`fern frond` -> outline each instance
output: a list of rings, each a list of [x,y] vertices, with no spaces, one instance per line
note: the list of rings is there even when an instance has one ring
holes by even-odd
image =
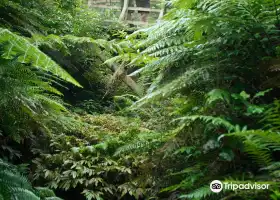
[[[252,159],[256,161],[256,163],[260,166],[269,166],[272,161],[271,153],[270,151],[265,145],[261,146],[260,142],[258,142],[255,140],[251,141],[247,139],[247,140],[244,141],[244,150]]]
[[[0,44],[2,44],[5,48],[4,54],[2,54],[3,57],[7,59],[13,59],[15,56],[20,55],[17,60],[22,63],[32,63],[33,66],[52,73],[64,80],[74,84],[75,85],[81,87],[81,85],[64,70],[49,57],[29,42],[24,38],[13,33],[6,29],[0,28]]]
[[[63,111],[67,112],[67,110],[63,104],[62,104],[61,100],[57,98],[54,96],[49,95],[45,94],[41,95],[42,94],[38,94],[34,96],[36,97],[35,98],[39,100],[42,104],[47,106],[48,107],[52,110],[57,111]]]
[[[41,199],[32,192],[26,189],[24,189],[20,187],[13,187],[12,189],[11,187],[12,196],[15,197],[11,199],[15,199],[28,200],[39,200]]]
[[[58,197],[48,197],[44,199],[47,200],[64,200]]]
[[[259,170],[273,170],[280,169],[280,162],[274,162],[272,163],[268,166],[262,168]]]
[[[271,132],[273,131],[255,130],[249,130],[247,131],[237,132],[224,135],[227,137],[238,137],[243,141],[244,147],[244,151],[248,153],[260,166],[265,167],[270,165],[272,161],[272,159],[271,155],[273,151],[276,151],[280,149],[280,137],[279,133]]]
[[[183,122],[187,121],[191,121],[191,122],[196,120],[200,120],[209,124],[211,124],[215,126],[222,126],[226,128],[229,132],[234,131],[236,127],[228,121],[219,117],[207,116],[198,115],[194,115],[192,116],[188,116],[175,119],[176,121],[179,120]]]
[[[183,199],[203,199],[210,196],[214,194],[210,189],[208,184],[207,186],[206,186],[199,188],[192,192],[188,194],[181,195],[180,198]]]
[[[132,107],[133,108],[141,107],[142,106],[147,103],[156,100],[154,99],[158,99],[169,96],[174,93],[187,86],[189,86],[199,82],[199,80],[202,81],[200,75],[205,74],[206,71],[207,73],[207,68],[203,68],[205,69],[191,69],[186,72],[181,76],[167,84],[160,88],[148,94],[144,97],[137,101]],[[150,88],[154,90],[156,88]],[[207,80],[202,80],[205,81]]]
[[[40,200],[40,198],[33,193],[33,189],[31,185],[27,179],[19,174],[12,165],[8,164],[9,163],[3,162],[0,158],[0,196],[1,196],[6,200],[15,200],[19,199],[26,200]],[[7,168],[7,166],[9,166],[12,168]]]
[[[263,119],[262,120],[265,124],[265,128],[269,128],[267,129],[277,132],[280,130],[280,114],[279,116],[280,110],[280,102],[279,100],[275,100],[273,103],[265,113],[265,115]]]
[[[168,134],[159,133],[149,132],[147,133],[141,133],[137,135],[137,138],[133,138],[132,140],[128,141],[122,146],[116,149],[114,156],[118,156],[123,153],[134,152],[142,153],[145,152],[150,151],[157,148],[162,144],[164,144],[164,142],[166,142],[171,135],[167,133]]]

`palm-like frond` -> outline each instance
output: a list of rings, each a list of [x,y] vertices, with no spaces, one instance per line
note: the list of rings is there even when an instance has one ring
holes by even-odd
[[[2,56],[7,59],[12,59],[16,56],[18,56],[18,61],[22,63],[30,63],[35,67],[40,69],[44,71],[50,72],[55,75],[64,80],[74,84],[81,87],[81,85],[64,70],[49,57],[41,51],[35,46],[33,45],[26,39],[13,33],[6,29],[0,28],[0,45],[1,43],[4,49]]]
[[[0,126],[4,133],[14,140],[19,142],[20,138],[19,135],[24,135],[26,130],[28,133],[28,128],[33,129],[34,125],[29,127],[23,124],[30,120],[45,127],[46,124],[49,119],[48,116],[53,115],[59,116],[60,115],[67,110],[63,102],[60,97],[62,95],[58,90],[51,86],[52,78],[47,76],[43,77],[43,74],[35,68],[27,64],[23,64],[19,63],[15,60],[0,59],[0,106],[1,110],[0,112],[2,116],[0,120]]]

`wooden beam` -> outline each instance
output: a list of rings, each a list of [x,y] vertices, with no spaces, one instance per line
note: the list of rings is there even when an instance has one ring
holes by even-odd
[[[90,5],[98,3],[119,3],[122,1],[120,0],[89,0],[88,3],[88,5]],[[160,3],[163,1],[159,0],[150,0],[150,2]]]
[[[161,12],[161,9],[155,9],[140,7],[128,7],[128,10],[140,11],[155,12]]]
[[[117,6],[113,6],[99,5],[91,5],[90,8],[99,8],[112,9],[121,10],[121,7]]]
[[[154,9],[139,7],[128,7],[127,10],[140,11],[155,12],[156,12],[160,13],[161,11],[161,9]],[[121,7],[115,6],[98,5],[97,5],[93,5],[89,7],[91,7],[96,8],[94,7],[99,8],[103,8],[114,9],[121,10]]]
[[[147,22],[138,21],[134,21],[126,20],[128,21],[124,21],[129,24],[140,25],[147,25]]]
[[[127,21],[123,21],[128,24],[141,25],[147,25],[147,23],[139,21],[137,21],[125,20]],[[117,21],[111,20],[104,20],[105,22],[114,23]]]

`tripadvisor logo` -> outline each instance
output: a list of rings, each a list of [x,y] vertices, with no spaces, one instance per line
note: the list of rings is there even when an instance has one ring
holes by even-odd
[[[221,192],[222,188],[223,190],[223,185],[221,181],[217,180],[215,180],[211,182],[210,185],[210,190],[213,192],[217,193]]]
[[[269,189],[269,184],[265,184],[255,183],[249,183],[243,184],[245,183],[240,184],[229,182],[222,183],[222,182],[218,180],[215,180],[210,183],[210,190],[213,192],[218,193],[222,191],[222,189],[229,190],[251,190],[249,189],[256,190],[262,190]]]

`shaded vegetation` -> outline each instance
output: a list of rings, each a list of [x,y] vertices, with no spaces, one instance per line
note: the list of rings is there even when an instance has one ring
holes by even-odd
[[[280,0],[176,0],[169,2],[170,10],[166,13],[162,22],[134,31],[117,21],[108,22],[110,15],[87,9],[82,0],[32,0],[28,1],[14,0],[1,0],[0,5],[0,183],[0,199],[56,199],[117,200],[166,199],[249,200],[280,199],[279,183],[280,177],[280,107],[279,92],[280,36],[279,11]],[[269,184],[269,190],[224,190],[219,193],[213,193],[208,186],[212,180],[236,183],[252,183]]]

